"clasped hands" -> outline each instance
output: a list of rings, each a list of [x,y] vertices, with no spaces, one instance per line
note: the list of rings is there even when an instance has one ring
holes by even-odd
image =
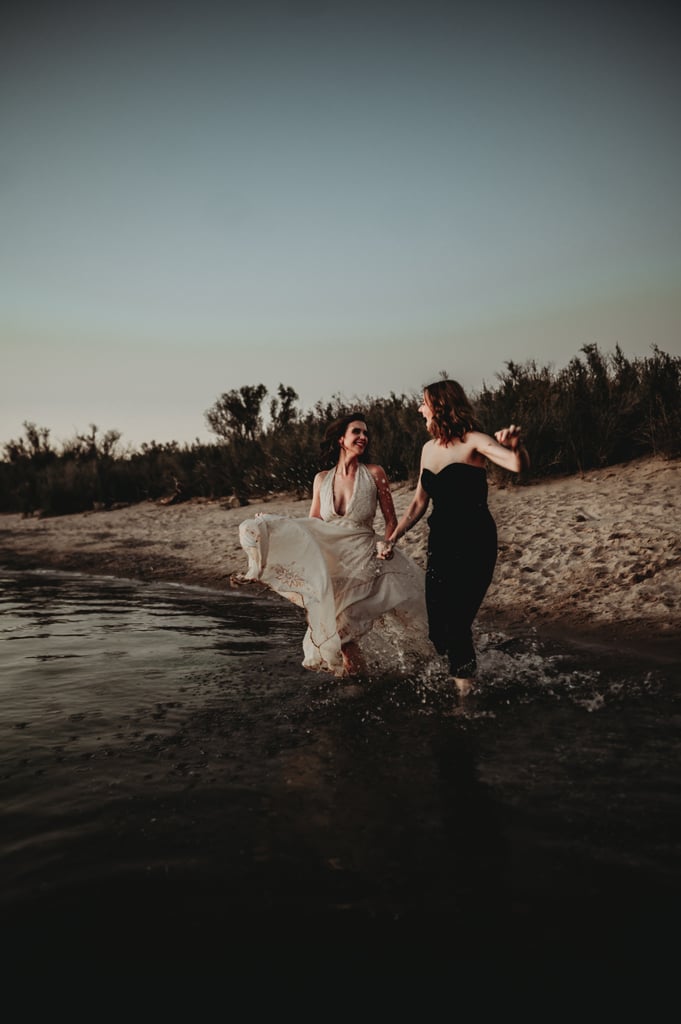
[[[390,560],[393,556],[393,543],[381,540],[377,541],[376,549],[377,557],[382,560]]]

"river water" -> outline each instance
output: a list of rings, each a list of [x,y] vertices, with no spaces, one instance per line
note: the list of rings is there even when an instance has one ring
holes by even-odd
[[[18,963],[34,965],[74,958],[133,966],[142,954],[160,964],[238,963],[242,969],[334,949],[343,957],[387,956],[394,963],[514,955],[627,958],[645,931],[648,951],[667,952],[664,936],[681,909],[679,794],[681,790],[679,664],[586,652],[582,646],[480,632],[480,687],[462,705],[452,696],[437,658],[411,673],[391,671],[359,683],[308,673],[300,667],[303,623],[299,609],[258,590],[219,591],[47,572],[0,571],[0,707],[4,932]]]

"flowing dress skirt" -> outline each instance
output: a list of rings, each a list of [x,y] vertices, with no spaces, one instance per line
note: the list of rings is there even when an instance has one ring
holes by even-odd
[[[243,522],[240,527],[240,541],[248,557],[247,579],[258,580],[305,610],[308,626],[303,642],[304,666],[310,669],[325,670],[341,676],[346,674],[341,649],[343,645],[363,637],[379,619],[392,630],[393,638],[402,636],[412,650],[427,633],[423,570],[398,550],[390,561],[376,558],[376,536],[372,530],[350,519],[339,517],[330,522],[314,518],[294,518],[266,514]]]

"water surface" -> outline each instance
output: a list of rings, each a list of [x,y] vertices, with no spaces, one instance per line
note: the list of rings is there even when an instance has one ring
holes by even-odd
[[[436,657],[410,676],[393,671],[359,683],[304,672],[300,665],[303,624],[300,610],[259,590],[217,591],[62,574],[0,572],[0,730],[2,745],[4,920],[20,956],[49,960],[62,950],[95,956],[88,937],[95,933],[113,957],[123,960],[151,937],[160,958],[215,957],[226,949],[246,962],[289,932],[291,919],[314,921],[314,932],[357,952],[380,940],[387,949],[453,956],[457,929],[464,928],[490,952],[517,936],[535,955],[624,953],[643,927],[656,939],[681,907],[679,882],[681,762],[677,666],[589,656],[582,649],[489,632],[479,634],[481,686],[462,706],[455,701]]]

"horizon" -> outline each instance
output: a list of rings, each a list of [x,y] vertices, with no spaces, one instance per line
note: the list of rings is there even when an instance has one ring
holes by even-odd
[[[39,2],[29,9],[13,9],[4,32],[0,121],[6,145],[0,164],[0,353],[0,445],[21,436],[23,421],[46,427],[59,443],[97,427],[121,432],[121,444],[213,442],[203,416],[223,392],[262,382],[272,397],[279,383],[295,388],[303,412],[332,398],[416,393],[444,369],[471,393],[492,384],[508,361],[563,367],[589,343],[610,354],[618,344],[628,359],[648,357],[653,347],[681,356],[681,131],[678,118],[681,83],[675,11],[664,3],[547,8],[539,3],[437,3],[358,6],[297,0],[234,12],[217,2],[93,6],[75,3],[57,7]]]
[[[47,441],[54,450],[63,449],[73,440],[86,438],[92,435],[93,429],[100,443],[107,433],[113,432],[119,435],[113,446],[115,457],[123,457],[140,452],[145,445],[167,446],[176,444],[181,449],[190,449],[195,445],[221,445],[226,440],[206,425],[208,436],[183,439],[176,437],[162,438],[148,437],[136,442],[126,440],[123,432],[112,426],[106,426],[93,422],[88,423],[86,429],[77,429],[70,436],[59,437],[55,435],[49,424],[26,420],[14,438],[0,439],[0,449],[8,449],[11,444],[26,438],[28,431],[23,428],[35,428],[39,433],[47,431]],[[315,413],[317,406],[338,401],[347,408],[359,412],[369,412],[368,406],[395,396],[420,405],[423,387],[446,374],[444,368],[430,380],[411,391],[356,395],[346,395],[338,393],[313,400],[310,404],[304,406],[298,397],[293,404],[296,413],[295,421],[300,422],[307,416]],[[518,366],[535,365],[538,370],[548,368],[554,378],[571,362],[577,358],[586,366],[586,358],[581,350],[569,359],[562,366],[530,360],[523,361],[507,360],[503,366],[507,367],[512,363]],[[271,424],[270,403],[273,399],[279,400],[277,386],[267,389],[261,401],[260,416],[263,431],[267,432]],[[476,389],[464,389],[474,404],[484,389],[495,392],[495,385],[487,379]],[[658,354],[676,359],[681,358],[652,345],[650,355],[652,359]],[[608,363],[615,352],[606,352],[596,347],[597,351]],[[634,363],[646,357],[636,356],[630,358],[620,348],[620,352],[629,362]],[[238,391],[242,385],[238,385],[233,390]],[[215,401],[223,396],[217,394]],[[262,382],[247,382],[254,385]],[[494,376],[501,377],[502,371]]]

